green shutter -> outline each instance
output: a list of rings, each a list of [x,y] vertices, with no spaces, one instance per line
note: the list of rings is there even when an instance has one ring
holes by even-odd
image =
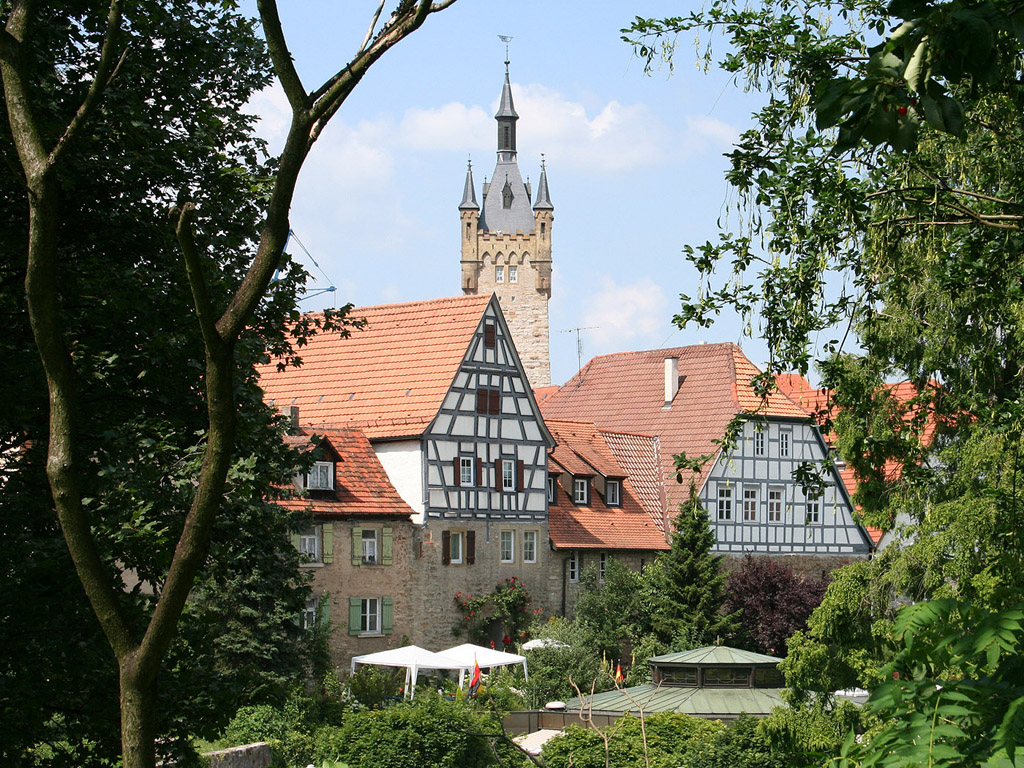
[[[323,525],[322,530],[323,563],[333,563],[333,539],[334,525],[331,521]]]
[[[325,593],[321,595],[318,604],[318,609],[317,624],[321,627],[327,627],[330,620],[330,593]]]
[[[349,635],[358,635],[361,630],[361,599],[358,597],[350,597],[349,602]]]
[[[294,531],[290,533],[291,542],[296,551],[300,551],[301,547],[300,532]]]
[[[393,597],[383,597],[381,601],[382,607],[382,613],[381,628],[383,634],[391,634],[393,630]]]
[[[362,552],[361,539],[362,529],[358,525],[352,528],[351,565],[356,566],[361,565],[362,559]]]
[[[393,536],[391,527],[382,527],[382,564],[386,566],[393,564]]]

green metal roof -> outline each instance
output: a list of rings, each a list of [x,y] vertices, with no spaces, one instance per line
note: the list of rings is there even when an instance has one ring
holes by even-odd
[[[719,719],[731,719],[745,713],[756,716],[765,716],[774,708],[785,704],[782,698],[783,688],[694,688],[646,684],[621,690],[612,690],[594,694],[586,709],[595,713],[625,714],[631,712],[639,714],[640,707],[645,714],[657,712],[677,712],[701,717]],[[580,699],[574,698],[566,702],[566,711],[580,711]]]
[[[733,665],[748,666],[753,664],[762,665],[781,663],[781,658],[724,646],[710,646],[681,652],[667,654],[650,658],[650,662],[656,663],[715,665]]]

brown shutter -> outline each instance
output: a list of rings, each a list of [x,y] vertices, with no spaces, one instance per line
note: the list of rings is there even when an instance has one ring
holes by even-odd
[[[451,542],[450,544],[451,535],[449,531],[442,531],[442,549],[441,556],[443,565],[449,565],[451,557]]]
[[[517,460],[516,465],[516,490],[520,491],[524,490],[525,483],[524,482],[524,464],[523,460]]]
[[[466,550],[465,557],[467,565],[473,565],[475,562],[475,531],[470,530],[466,532]]]
[[[487,410],[489,406],[489,397],[488,390],[483,388],[478,388],[476,394],[476,412],[479,414],[484,414],[488,412]]]
[[[461,474],[460,457],[456,456],[453,460],[454,473],[453,474],[453,484],[456,488],[461,486]]]
[[[503,490],[503,477],[502,472],[501,459],[496,459],[494,463],[494,483],[493,488],[496,490]]]
[[[500,390],[490,390],[489,413],[497,415],[501,413],[501,395]]]
[[[495,347],[496,340],[495,331],[495,325],[492,323],[485,323],[484,328],[484,341],[485,347],[491,348]]]
[[[476,484],[479,488],[484,486],[484,467],[483,460],[477,456],[476,461]]]

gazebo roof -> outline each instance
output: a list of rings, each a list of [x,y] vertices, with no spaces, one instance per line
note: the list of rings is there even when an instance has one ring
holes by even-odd
[[[782,658],[724,646],[710,646],[653,657],[648,660],[655,664],[718,665],[736,665],[740,666],[759,665],[776,665],[781,662]]]
[[[641,707],[645,714],[657,712],[677,712],[705,718],[720,719],[732,719],[744,714],[764,716],[776,707],[784,705],[781,688],[707,688],[664,686],[647,684],[619,690],[612,690],[594,694],[586,704],[586,709],[595,713],[624,714],[637,713]],[[580,711],[580,699],[574,698],[566,702],[566,710],[571,711]]]

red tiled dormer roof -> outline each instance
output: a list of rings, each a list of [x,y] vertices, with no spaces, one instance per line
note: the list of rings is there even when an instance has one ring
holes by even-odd
[[[659,441],[657,437],[618,432],[601,431],[603,436],[617,461],[627,473],[632,488],[641,506],[646,510],[660,530],[665,530],[667,507],[664,484],[662,476]]]
[[[565,549],[632,550],[665,550],[669,548],[659,520],[664,515],[652,514],[644,506],[627,470],[618,463],[605,435],[591,423],[547,419],[546,424],[557,444],[551,455],[552,469],[563,467],[567,472],[577,475],[599,475],[621,481],[621,506],[608,506],[592,482],[588,505],[576,505],[562,487],[558,484],[556,500],[549,508],[549,535],[556,547]]]
[[[601,429],[659,436],[663,474],[671,505],[678,504],[689,491],[674,482],[674,455],[685,453],[688,457],[715,456],[719,450],[713,441],[721,439],[730,420],[739,413],[746,412],[770,417],[806,420],[809,414],[782,393],[775,391],[764,401],[753,391],[750,381],[760,373],[735,344],[723,343],[614,354],[596,357],[541,405],[543,417],[594,421]],[[678,359],[679,388],[669,404],[665,402],[665,358]],[[713,464],[708,461],[697,483],[703,483]]]
[[[310,509],[315,518],[362,517],[397,517],[410,518],[414,511],[399,495],[390,481],[367,438],[361,431],[352,429],[313,430],[304,428],[301,435],[290,437],[289,442],[296,445],[300,439],[312,447],[320,440],[319,446],[335,457],[335,487],[333,491],[310,491],[308,497],[282,500],[278,504],[293,509]]]
[[[491,296],[484,295],[447,298],[427,301],[354,308],[348,316],[367,320],[365,329],[352,329],[350,338],[342,338],[339,333],[317,334],[300,351],[303,365],[278,372],[274,362],[259,367],[260,383],[267,401],[279,406],[298,405],[301,424],[359,428],[371,439],[416,436],[422,434],[437,413],[470,344]]]

